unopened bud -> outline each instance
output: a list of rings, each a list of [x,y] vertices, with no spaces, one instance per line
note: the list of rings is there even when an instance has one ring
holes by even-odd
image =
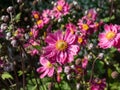
[[[78,65],[80,64],[81,60],[79,57],[77,60],[76,58],[75,64]]]
[[[7,9],[8,14],[9,13],[12,13],[13,11],[13,6],[9,6]]]
[[[80,88],[80,83],[77,83],[76,86],[76,90],[79,90]]]
[[[71,80],[71,76],[72,78],[71,74],[68,74],[67,77],[68,80]]]
[[[103,58],[104,54],[103,53],[99,53],[98,58],[101,59]]]
[[[64,71],[67,75],[68,74],[70,70],[70,67],[69,66],[65,66]]]
[[[118,77],[119,73],[117,71],[113,71],[111,74],[111,77],[114,79]]]

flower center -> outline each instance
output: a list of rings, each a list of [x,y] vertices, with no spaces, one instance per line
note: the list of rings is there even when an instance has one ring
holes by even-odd
[[[37,19],[39,18],[39,15],[38,14],[34,14],[34,18]]]
[[[30,36],[33,36],[33,32],[31,30],[29,33]]]
[[[109,40],[113,39],[115,36],[116,35],[115,32],[110,31],[110,33],[109,31],[106,35],[106,38]]]
[[[62,51],[66,49],[67,47],[67,43],[63,40],[58,40],[56,43],[55,47],[57,48],[55,49]]]
[[[52,62],[47,61],[46,66],[48,68],[52,68],[54,66],[50,63]]]
[[[82,37],[78,37],[78,43],[82,43],[83,41]]]
[[[42,20],[38,20],[37,23],[37,25],[39,25],[44,21]]]
[[[71,35],[72,34],[74,34],[74,32],[75,34],[74,29],[70,28]]]
[[[88,30],[89,28],[90,27],[86,24],[83,24],[82,27],[84,30]]]
[[[60,5],[57,6],[58,11],[62,11],[63,7]]]

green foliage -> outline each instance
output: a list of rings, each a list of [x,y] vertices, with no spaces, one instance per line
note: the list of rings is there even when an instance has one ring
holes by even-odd
[[[1,77],[3,80],[8,79],[13,79],[12,75],[10,73],[6,72],[4,72],[1,76]]]

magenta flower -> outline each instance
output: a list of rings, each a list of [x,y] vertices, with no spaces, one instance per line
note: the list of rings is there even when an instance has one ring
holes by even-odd
[[[45,57],[50,58],[55,58],[55,60],[61,64],[65,64],[65,63],[73,61],[73,58],[75,54],[76,56],[79,50],[79,47],[76,43],[76,36],[71,33],[71,32],[67,30],[66,32],[61,32],[63,31],[59,30],[54,33],[53,34],[51,33],[47,36],[45,40],[48,44],[49,45],[44,48],[43,49],[45,53],[44,54]]]
[[[37,11],[32,11],[32,14],[35,19],[39,19],[40,17],[40,13]]]
[[[88,61],[87,57],[84,57],[82,60],[82,68],[86,69],[87,65],[88,65]]]
[[[54,16],[58,19],[59,18],[64,15],[67,15],[69,13],[70,9],[70,7],[68,3],[66,2],[64,1],[66,0],[58,0],[57,3],[57,4],[53,9]]]
[[[48,60],[46,58],[42,57],[40,58],[40,63],[42,66],[40,67],[37,70],[38,73],[40,73],[41,75],[40,75],[40,78],[44,78],[47,75],[48,77],[52,77],[54,73],[54,66],[53,65],[55,64],[53,62],[51,62]],[[42,73],[42,74],[41,73]]]
[[[106,86],[106,79],[96,79],[92,81],[91,85],[90,90],[104,90]]]
[[[85,35],[88,34],[93,34],[91,33],[95,32],[94,27],[95,26],[93,21],[84,16],[84,17],[81,18],[83,19],[79,19],[78,24],[79,28],[81,33]]]
[[[66,28],[68,31],[69,29],[72,34],[73,34],[77,31],[77,27],[73,24],[72,23],[68,23],[67,25],[66,23]]]
[[[95,9],[90,9],[87,14],[87,18],[92,19],[94,21],[95,21],[97,17],[97,13]]]
[[[39,32],[40,31],[34,28],[31,28],[30,33],[29,31],[29,35],[35,39],[38,37]]]
[[[120,34],[118,30],[118,25],[114,25],[110,24],[111,25],[106,25],[104,26],[105,32],[99,34],[99,44],[98,45],[102,48],[104,49],[113,47],[117,45],[118,43],[119,38],[120,40]]]

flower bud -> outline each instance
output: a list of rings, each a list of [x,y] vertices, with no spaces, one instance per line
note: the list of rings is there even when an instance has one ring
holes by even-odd
[[[20,4],[24,1],[22,0],[17,0],[17,3]]]
[[[64,71],[67,75],[68,74],[70,70],[70,67],[69,66],[65,66]]]
[[[118,77],[119,73],[117,71],[113,71],[111,74],[111,77],[114,79]]]
[[[71,74],[68,74],[67,77],[68,80],[71,80],[72,77]]]
[[[14,48],[17,44],[17,42],[14,38],[11,42],[11,43]]]
[[[9,6],[7,9],[8,14],[9,13],[12,13],[13,11],[13,6]]]
[[[76,86],[76,90],[79,90],[80,88],[80,83],[77,83]]]
[[[89,45],[88,43],[88,48],[90,51],[93,47],[93,44],[91,43]]]
[[[80,64],[81,60],[79,57],[77,60],[76,58],[75,64],[78,65]]]
[[[102,59],[104,55],[104,53],[99,53],[98,56],[99,59]]]
[[[6,30],[7,29],[7,25],[8,24],[5,23],[1,24],[1,28],[0,26],[1,30]]]

